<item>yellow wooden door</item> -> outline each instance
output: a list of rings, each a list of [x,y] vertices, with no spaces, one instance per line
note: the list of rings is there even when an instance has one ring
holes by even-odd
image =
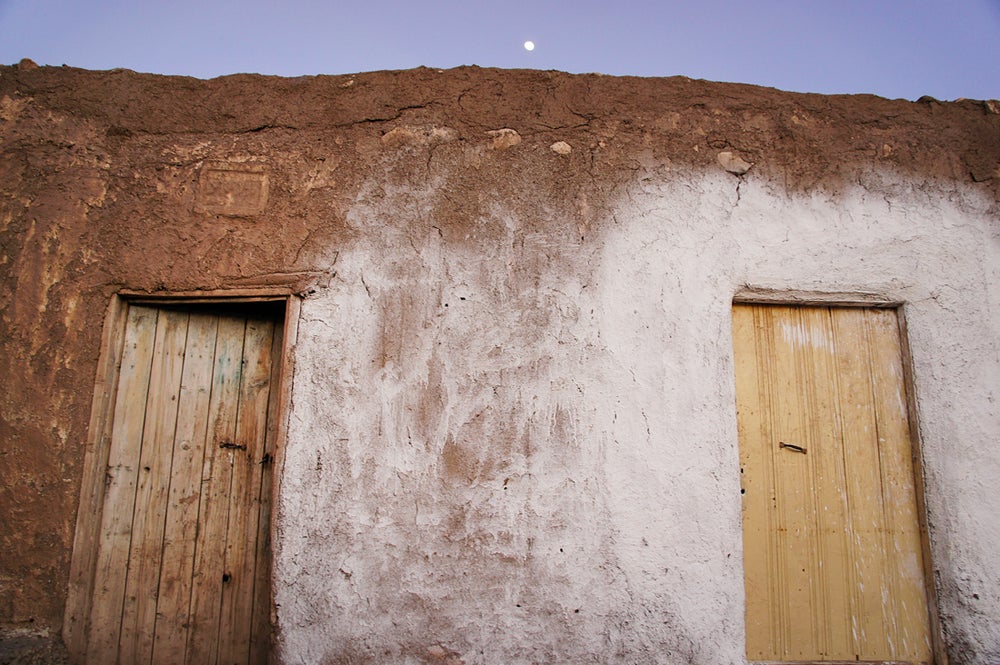
[[[246,313],[131,306],[128,312],[112,430],[94,588],[88,625],[87,662],[102,663],[228,664],[266,662],[269,637],[269,519],[270,463],[275,400],[271,390],[282,328],[271,318],[259,318]]]
[[[733,328],[742,486],[747,646],[750,661],[884,661],[926,664],[933,661],[901,356],[900,333],[894,309],[734,305]]]

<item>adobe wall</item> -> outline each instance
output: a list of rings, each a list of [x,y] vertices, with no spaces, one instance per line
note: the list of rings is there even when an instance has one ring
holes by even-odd
[[[951,663],[1000,661],[1000,453],[995,444],[1000,427],[1000,113],[996,102],[913,103],[862,96],[819,96],[677,78],[644,79],[469,68],[286,79],[244,75],[208,80],[24,66],[0,68],[0,437],[0,624],[8,634],[60,634],[104,313],[119,290],[175,291],[286,284],[302,294],[280,495],[276,498],[274,582],[279,662],[644,662],[737,663],[745,661],[739,479],[730,319],[732,297],[745,290],[860,294],[903,303],[914,366],[931,548],[942,623]]]

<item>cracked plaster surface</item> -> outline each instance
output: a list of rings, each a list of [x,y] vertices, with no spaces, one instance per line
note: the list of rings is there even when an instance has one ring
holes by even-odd
[[[985,102],[927,103],[804,95],[684,79],[642,80],[470,68],[282,79],[236,76],[207,82],[122,72],[0,68],[0,294],[3,374],[12,380],[0,423],[11,448],[1,459],[6,550],[20,553],[0,563],[0,624],[18,626],[33,621],[58,634],[103,312],[118,289],[173,292],[269,285],[302,294],[280,495],[276,497],[274,582],[277,656],[282,662],[743,662],[740,514],[729,313],[733,295],[749,287],[768,292],[872,294],[903,304],[914,360],[930,529],[945,636],[955,664],[1000,658],[997,500],[991,488],[1000,471],[996,450],[1000,291],[997,188],[998,117]],[[207,164],[268,174],[268,198],[260,213],[227,216],[198,210],[198,177]],[[735,175],[718,162],[722,151],[753,167]]]

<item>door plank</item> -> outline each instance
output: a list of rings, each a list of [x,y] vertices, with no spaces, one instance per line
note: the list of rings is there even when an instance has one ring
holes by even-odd
[[[840,404],[837,398],[836,348],[834,342],[830,308],[803,308],[799,313],[807,329],[810,340],[810,365],[807,372],[814,378],[807,385],[807,410],[810,426],[810,445],[808,449],[816,494],[813,530],[815,557],[810,573],[817,582],[818,601],[815,625],[817,633],[817,653],[823,657],[848,653],[853,647],[853,636],[850,629],[852,610],[849,593],[851,576],[850,555],[847,534],[847,497],[844,491],[846,476],[844,468],[843,425],[840,419]]]
[[[127,568],[141,442],[153,352],[153,344],[158,313],[155,308],[130,306],[126,319],[126,329],[118,388],[116,396],[106,480],[107,484],[102,515],[87,645],[88,662],[114,662],[117,656],[122,608],[125,592],[125,577],[121,572]]]
[[[190,607],[189,631],[185,663],[210,665],[217,662],[221,600],[228,512],[228,500],[232,471],[228,449],[219,446],[235,441],[238,397],[241,383],[243,346],[246,325],[244,318],[222,317],[219,322],[217,342],[215,353],[207,435],[200,478],[202,495],[198,519],[199,528],[195,548]]]
[[[84,459],[80,498],[75,529],[66,606],[64,616],[63,635],[70,657],[74,663],[86,659],[87,627],[91,615],[100,532],[106,485],[115,403],[124,351],[126,325],[129,309],[119,298],[114,297],[105,317],[101,346],[100,362],[96,379],[87,439],[87,450]]]
[[[271,371],[271,349],[275,324],[268,320],[248,319],[243,356],[243,375],[240,388],[236,440],[247,449],[233,449],[229,451],[233,472],[229,500],[228,530],[226,540],[225,567],[228,580],[222,587],[222,607],[220,615],[220,635],[226,638],[219,641],[218,663],[244,663],[249,657],[255,578],[254,568],[257,556],[256,537],[258,533],[262,479],[266,465],[261,464],[265,444]]]
[[[874,405],[868,359],[870,355],[864,321],[865,309],[840,311],[834,319],[834,328],[838,347],[844,351],[837,356],[845,429],[845,446],[854,572],[855,632],[857,640],[853,657],[863,660],[890,659],[887,635],[889,620],[883,599],[889,591],[886,579],[884,541],[884,510],[880,479],[882,472],[879,455]]]
[[[746,593],[747,648],[750,659],[761,658],[774,653],[779,640],[772,632],[781,624],[780,605],[770,604],[777,578],[772,537],[775,532],[770,505],[775,501],[773,477],[771,472],[770,451],[765,445],[771,438],[770,420],[764,416],[768,413],[769,381],[768,367],[756,359],[771,357],[767,328],[759,324],[755,307],[736,305],[733,310],[733,334],[739,438],[741,443],[740,458]]]
[[[270,642],[270,621],[271,597],[270,588],[271,540],[270,534],[275,448],[278,433],[281,363],[274,360],[281,358],[284,344],[284,326],[275,325],[270,353],[271,359],[270,393],[268,401],[266,435],[261,463],[260,509],[256,541],[257,555],[255,566],[254,595],[251,622],[250,649],[250,664],[265,665],[268,661]]]
[[[893,618],[890,639],[897,659],[923,662],[933,660],[929,631],[922,629],[927,623],[928,611],[916,500],[914,494],[914,472],[908,446],[891,444],[909,440],[909,425],[903,384],[902,353],[898,322],[893,312],[869,311],[866,319],[869,355],[882,477],[880,487],[884,502],[886,531],[885,553],[888,573],[894,592],[890,599],[889,616]]]
[[[781,626],[781,656],[786,659],[804,660],[817,651],[814,623],[802,624],[795,617],[812,616],[816,613],[816,581],[811,571],[814,567],[812,545],[814,514],[811,457],[780,445],[795,445],[807,449],[813,448],[805,416],[807,409],[804,399],[804,388],[810,379],[806,370],[811,343],[810,334],[796,310],[786,309],[766,311],[773,334],[773,375],[771,400],[777,440],[769,442],[770,454],[775,466],[776,488],[777,559],[779,563],[779,594],[787,617]]]
[[[178,403],[187,335],[188,313],[163,309],[158,320],[140,456],[127,576],[119,650],[120,663],[150,662],[156,616],[159,580],[174,438],[177,420]]]
[[[188,630],[194,551],[198,529],[198,518],[201,495],[201,473],[205,451],[205,441],[208,428],[213,365],[218,328],[218,316],[192,313],[190,317],[178,406],[177,424],[164,533],[152,662],[173,665],[184,661]]]

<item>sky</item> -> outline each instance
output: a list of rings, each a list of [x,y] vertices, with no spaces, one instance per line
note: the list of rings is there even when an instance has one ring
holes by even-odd
[[[207,78],[245,72],[291,76],[346,73],[425,66],[442,69],[465,65],[643,76],[683,75],[693,78],[756,84],[799,92],[870,93],[890,98],[1000,99],[1000,0],[629,0],[495,0],[489,3],[472,0],[288,0],[284,2],[215,0],[0,0],[0,64],[13,64],[26,57],[45,65],[66,65],[91,69],[127,68],[137,71]],[[523,48],[530,39],[535,50]]]

